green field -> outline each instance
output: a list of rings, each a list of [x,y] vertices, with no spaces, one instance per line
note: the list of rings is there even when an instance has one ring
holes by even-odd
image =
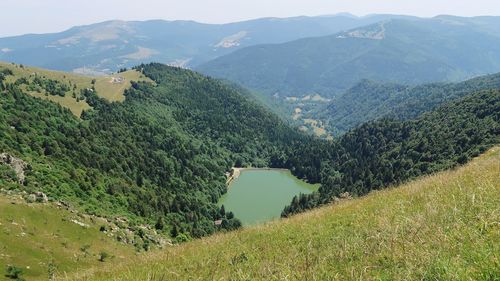
[[[96,269],[68,278],[83,280],[496,280],[500,274],[499,254],[500,250],[500,147],[496,147],[463,167],[422,178],[395,188],[374,192],[362,198],[346,201],[302,214],[289,219],[197,240],[171,249],[132,259],[124,263]]]
[[[0,195],[0,266],[2,279],[9,264],[23,269],[22,277],[28,280],[47,280],[48,274],[51,267],[56,276],[64,276],[68,273],[75,272],[91,267],[104,266],[108,263],[124,262],[126,258],[134,255],[135,251],[133,247],[117,242],[115,238],[109,237],[99,230],[100,226],[107,225],[106,220],[82,216],[61,208],[57,208],[52,204],[27,204],[24,200],[10,196]],[[110,257],[103,262],[98,261],[100,252],[107,252]],[[86,224],[82,226],[76,222]]]
[[[131,86],[131,81],[142,81],[153,82],[148,78],[144,77],[139,71],[132,70],[108,76],[85,76],[66,72],[54,71],[33,67],[19,65],[10,63],[0,62],[0,69],[5,68],[12,70],[15,76],[7,76],[7,82],[14,82],[20,78],[30,79],[35,74],[50,79],[56,80],[66,84],[76,85],[76,93],[83,89],[90,88],[93,86],[92,81],[95,80],[95,88],[98,95],[112,102],[117,101],[123,101],[125,97],[123,92]],[[91,107],[83,100],[78,101],[69,91],[64,97],[54,95],[46,95],[43,91],[39,93],[34,91],[26,91],[31,95],[55,102],[71,110],[76,116],[80,116],[83,110],[87,110]],[[119,82],[113,82],[113,78],[118,78],[120,77],[124,79]]]

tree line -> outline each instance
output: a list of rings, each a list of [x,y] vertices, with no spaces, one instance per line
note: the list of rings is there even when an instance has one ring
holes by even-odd
[[[361,196],[374,190],[401,183],[419,176],[429,174],[463,164],[492,146],[500,142],[500,89],[479,92],[447,104],[414,120],[404,121],[392,119],[384,119],[366,123],[350,131],[332,144],[328,151],[317,155],[322,163],[320,177],[321,186],[318,192],[310,195],[301,195],[294,199],[282,212],[283,217],[328,203],[343,193],[348,192],[355,196]]]

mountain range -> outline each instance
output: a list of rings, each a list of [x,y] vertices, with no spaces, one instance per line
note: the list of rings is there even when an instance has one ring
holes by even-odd
[[[376,15],[361,17],[343,14],[330,16],[281,18],[266,18],[227,24],[205,24],[192,21],[167,21],[161,20],[139,21],[111,21],[72,28],[63,32],[50,34],[33,34],[4,38],[0,38],[0,60],[30,65],[56,70],[70,71],[88,74],[94,74],[114,72],[124,67],[131,67],[143,62],[156,62],[185,67],[193,67],[241,48],[260,44],[281,43],[301,38],[326,35],[392,18],[399,18],[405,16],[387,15]]]
[[[104,22],[52,34],[28,35],[0,39],[0,66],[0,268],[6,269],[2,276],[14,280],[102,280],[173,279],[287,279],[296,280],[363,279],[494,280],[498,274],[498,189],[498,167],[500,136],[500,17],[465,18],[449,16],[428,18],[388,15],[357,17],[344,14],[324,17],[268,18],[230,24],[212,25],[186,21]],[[280,205],[282,220],[243,228],[237,214],[226,208],[221,200],[244,168],[266,173],[287,170],[298,180],[317,185],[317,190],[290,198],[287,206]],[[249,213],[260,207],[260,192],[250,206]],[[300,212],[327,206],[323,209],[296,216]],[[212,237],[189,241],[218,233]]]
[[[458,81],[484,74],[500,72],[500,17],[490,17],[465,18],[446,16],[426,19],[418,18],[388,19],[366,26],[327,36],[301,39],[286,43],[261,45],[245,48],[203,64],[195,69],[212,76],[227,79],[264,93],[281,98],[319,94],[330,99],[344,92],[362,79],[409,84],[443,81]]]

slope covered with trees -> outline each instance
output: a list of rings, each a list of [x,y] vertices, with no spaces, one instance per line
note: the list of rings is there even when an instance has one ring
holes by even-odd
[[[144,82],[136,83],[125,93],[126,101],[111,103],[101,98],[91,88],[82,92],[84,99],[94,109],[83,112],[80,120],[61,106],[29,96],[14,83],[2,84],[5,89],[0,95],[1,103],[0,126],[0,151],[9,153],[28,162],[30,166],[23,191],[45,191],[51,198],[76,203],[88,213],[111,215],[124,215],[136,220],[153,224],[158,221],[165,221],[164,231],[175,237],[182,234],[198,237],[212,233],[218,229],[232,229],[239,226],[237,219],[219,209],[215,203],[226,190],[224,173],[233,165],[271,166],[285,164],[277,160],[296,142],[308,139],[292,129],[272,113],[217,81],[189,71],[157,64],[150,64],[137,67],[147,76],[155,81],[156,85]],[[223,219],[222,226],[214,226],[214,220]]]
[[[410,84],[417,84],[442,81],[458,81],[483,74],[500,72],[500,35],[498,31],[499,19],[495,17],[464,18],[444,16],[427,19],[392,19],[328,36],[302,39],[281,44],[251,46],[218,58],[196,68],[209,75],[234,81],[252,89],[261,91],[267,95],[281,98],[319,94],[324,97],[335,97],[350,88],[363,79]]]
[[[135,68],[156,83],[141,82],[132,84],[123,102],[110,102],[99,97],[95,90],[87,89],[81,92],[83,99],[93,108],[84,112],[80,120],[68,110],[56,104],[29,96],[15,83],[3,82],[0,97],[0,151],[20,158],[29,164],[23,186],[19,186],[11,172],[3,170],[0,179],[6,188],[15,188],[29,192],[44,191],[53,199],[72,203],[88,213],[112,216],[126,216],[133,221],[155,225],[160,231],[183,240],[210,234],[221,229],[233,229],[239,227],[239,221],[216,204],[221,195],[226,192],[225,173],[233,166],[277,167],[290,169],[294,175],[312,182],[322,184],[319,192],[295,199],[284,215],[317,206],[347,191],[356,195],[460,164],[499,141],[499,90],[487,91],[472,95],[425,115],[414,121],[395,121],[386,119],[365,124],[333,142],[323,141],[303,135],[263,107],[239,94],[234,87],[228,87],[223,83],[190,71],[158,64],[147,64]],[[220,219],[223,225],[217,226],[213,222]],[[2,71],[2,76],[12,75],[7,71]]]
[[[337,134],[341,134],[363,123],[385,117],[391,117],[403,120],[413,119],[425,112],[431,111],[440,105],[447,102],[481,90],[500,88],[500,74],[497,74],[480,77],[459,83],[436,83],[411,86],[390,83],[386,83],[364,80],[359,83],[340,96],[336,98],[325,107],[318,108],[315,112],[310,112],[311,118],[316,118],[324,121],[329,131]]]
[[[218,280],[359,280],[494,280],[500,273],[498,262],[500,250],[500,232],[497,224],[500,180],[498,173],[500,158],[500,147],[497,146],[467,165],[454,171],[448,171],[410,182],[396,188],[377,192],[361,198],[348,200],[283,220],[187,243],[166,251],[162,251],[143,257],[139,256],[128,261],[108,268],[91,270],[78,275],[69,275],[67,280],[107,280],[114,279],[135,281],[150,275],[152,279],[189,279]]]
[[[352,195],[364,195],[371,191],[406,181],[413,178],[453,167],[467,162],[470,158],[478,155],[493,145],[500,143],[500,89],[481,91],[445,105],[414,120],[404,121],[385,119],[367,123],[347,133],[329,148],[331,153],[317,153],[318,161],[325,161],[322,166],[319,192],[294,198],[290,206],[286,207],[282,215],[286,216],[330,202],[343,193],[348,192]]]

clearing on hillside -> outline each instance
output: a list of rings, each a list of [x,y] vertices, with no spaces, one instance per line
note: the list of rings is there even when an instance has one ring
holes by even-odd
[[[141,73],[135,70],[130,70],[108,76],[86,76],[70,73],[58,71],[54,71],[33,67],[10,63],[0,62],[0,69],[9,69],[13,72],[14,76],[7,76],[7,82],[13,83],[18,80],[23,78],[32,83],[36,77],[43,81],[48,81],[53,80],[64,86],[64,95],[58,95],[54,93],[50,93],[43,87],[24,87],[24,90],[31,95],[37,97],[50,100],[70,109],[73,114],[79,117],[83,110],[87,110],[91,108],[86,101],[80,98],[80,90],[94,88],[99,96],[113,102],[117,101],[120,102],[125,99],[124,93],[126,89],[131,88],[131,81],[144,81],[153,83],[153,81],[146,77]]]

